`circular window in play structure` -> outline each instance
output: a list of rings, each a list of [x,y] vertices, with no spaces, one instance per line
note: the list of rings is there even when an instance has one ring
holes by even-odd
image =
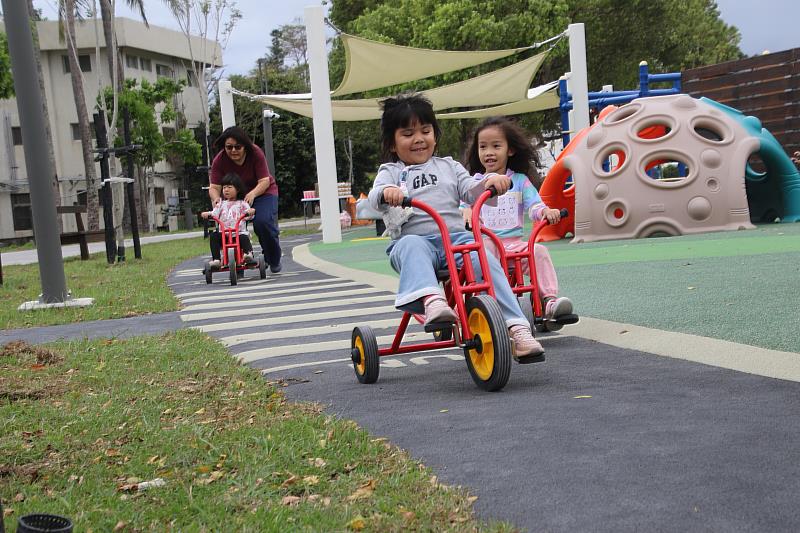
[[[606,124],[611,125],[623,122],[637,114],[644,107],[639,103],[633,102],[623,106],[607,115],[603,120]]]
[[[658,142],[663,141],[673,136],[678,127],[675,122],[671,117],[662,115],[648,117],[638,122],[631,127],[630,135],[640,141],[645,142]]]
[[[712,117],[696,117],[690,121],[690,128],[694,136],[701,139],[706,142],[710,142],[716,144],[727,144],[733,140],[733,132],[728,125]]]
[[[594,161],[594,171],[597,176],[601,178],[606,177],[612,177],[616,175],[627,167],[626,163],[628,160],[627,154],[629,151],[628,147],[622,144],[615,143],[605,147],[597,152],[598,156]]]
[[[657,186],[671,188],[682,187],[691,181],[697,174],[696,169],[692,166],[688,164],[684,157],[674,153],[665,153],[654,153],[642,159],[644,164],[640,171],[639,176],[646,184]]]
[[[745,172],[745,176],[749,181],[758,182],[764,181],[767,175],[767,168],[759,153],[756,152],[750,155],[746,163]]]
[[[605,206],[604,217],[607,224],[613,227],[619,227],[626,223],[630,216],[630,212],[629,207],[625,201],[618,199],[610,202]]]

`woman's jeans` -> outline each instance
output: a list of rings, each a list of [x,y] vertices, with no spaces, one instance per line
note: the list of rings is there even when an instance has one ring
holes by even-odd
[[[420,314],[425,313],[421,298],[430,295],[444,295],[436,276],[436,270],[447,269],[447,263],[440,235],[407,235],[391,243],[387,249],[392,268],[400,274],[399,290],[394,304],[400,310]],[[520,325],[530,326],[524,316],[518,302],[509,285],[504,271],[498,260],[492,254],[486,254],[496,297],[507,326]],[[459,232],[450,234],[452,244],[456,245],[474,242],[472,233]],[[470,255],[477,278],[482,279],[477,251]],[[459,268],[462,264],[462,254],[456,254],[456,263]]]
[[[258,238],[260,244],[267,264],[271,267],[279,265],[281,261],[281,250],[279,240],[279,230],[277,221],[278,197],[274,195],[268,195],[264,194],[255,198],[252,207],[256,210],[253,222],[253,229]]]

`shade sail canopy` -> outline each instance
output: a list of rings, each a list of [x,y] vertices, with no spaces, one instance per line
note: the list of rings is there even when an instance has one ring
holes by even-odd
[[[504,68],[471,79],[421,92],[430,99],[436,111],[456,108],[494,106],[501,104],[509,104],[527,100],[528,89],[533,78],[548,53],[543,52]],[[354,121],[379,119],[381,115],[380,102],[383,98],[372,98],[355,100],[335,100],[331,102],[333,121]],[[253,95],[237,91],[233,92],[275,107],[309,117],[313,117],[311,101],[307,99],[297,99],[298,95]]]
[[[526,47],[492,51],[451,51],[423,49],[378,42],[342,33],[340,37],[344,46],[346,58],[346,69],[342,82],[333,92],[332,96],[340,96],[399,84],[465,68],[507,57],[530,48]]]
[[[458,119],[483,118],[491,116],[502,115],[508,116],[557,108],[560,103],[559,97],[556,92],[558,82],[550,82],[550,83],[540,86],[529,91],[527,98],[511,103],[495,106],[459,112],[437,114],[438,119]]]

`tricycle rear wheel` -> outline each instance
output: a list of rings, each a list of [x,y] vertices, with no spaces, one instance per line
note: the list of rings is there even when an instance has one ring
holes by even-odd
[[[258,258],[258,266],[260,277],[260,279],[266,279],[267,275],[267,266],[263,254],[261,254]]]

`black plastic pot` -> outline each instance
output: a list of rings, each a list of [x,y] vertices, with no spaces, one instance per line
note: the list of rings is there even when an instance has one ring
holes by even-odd
[[[30,514],[20,518],[18,522],[17,533],[72,533],[73,527],[71,520],[67,518],[55,515],[45,514]]]

